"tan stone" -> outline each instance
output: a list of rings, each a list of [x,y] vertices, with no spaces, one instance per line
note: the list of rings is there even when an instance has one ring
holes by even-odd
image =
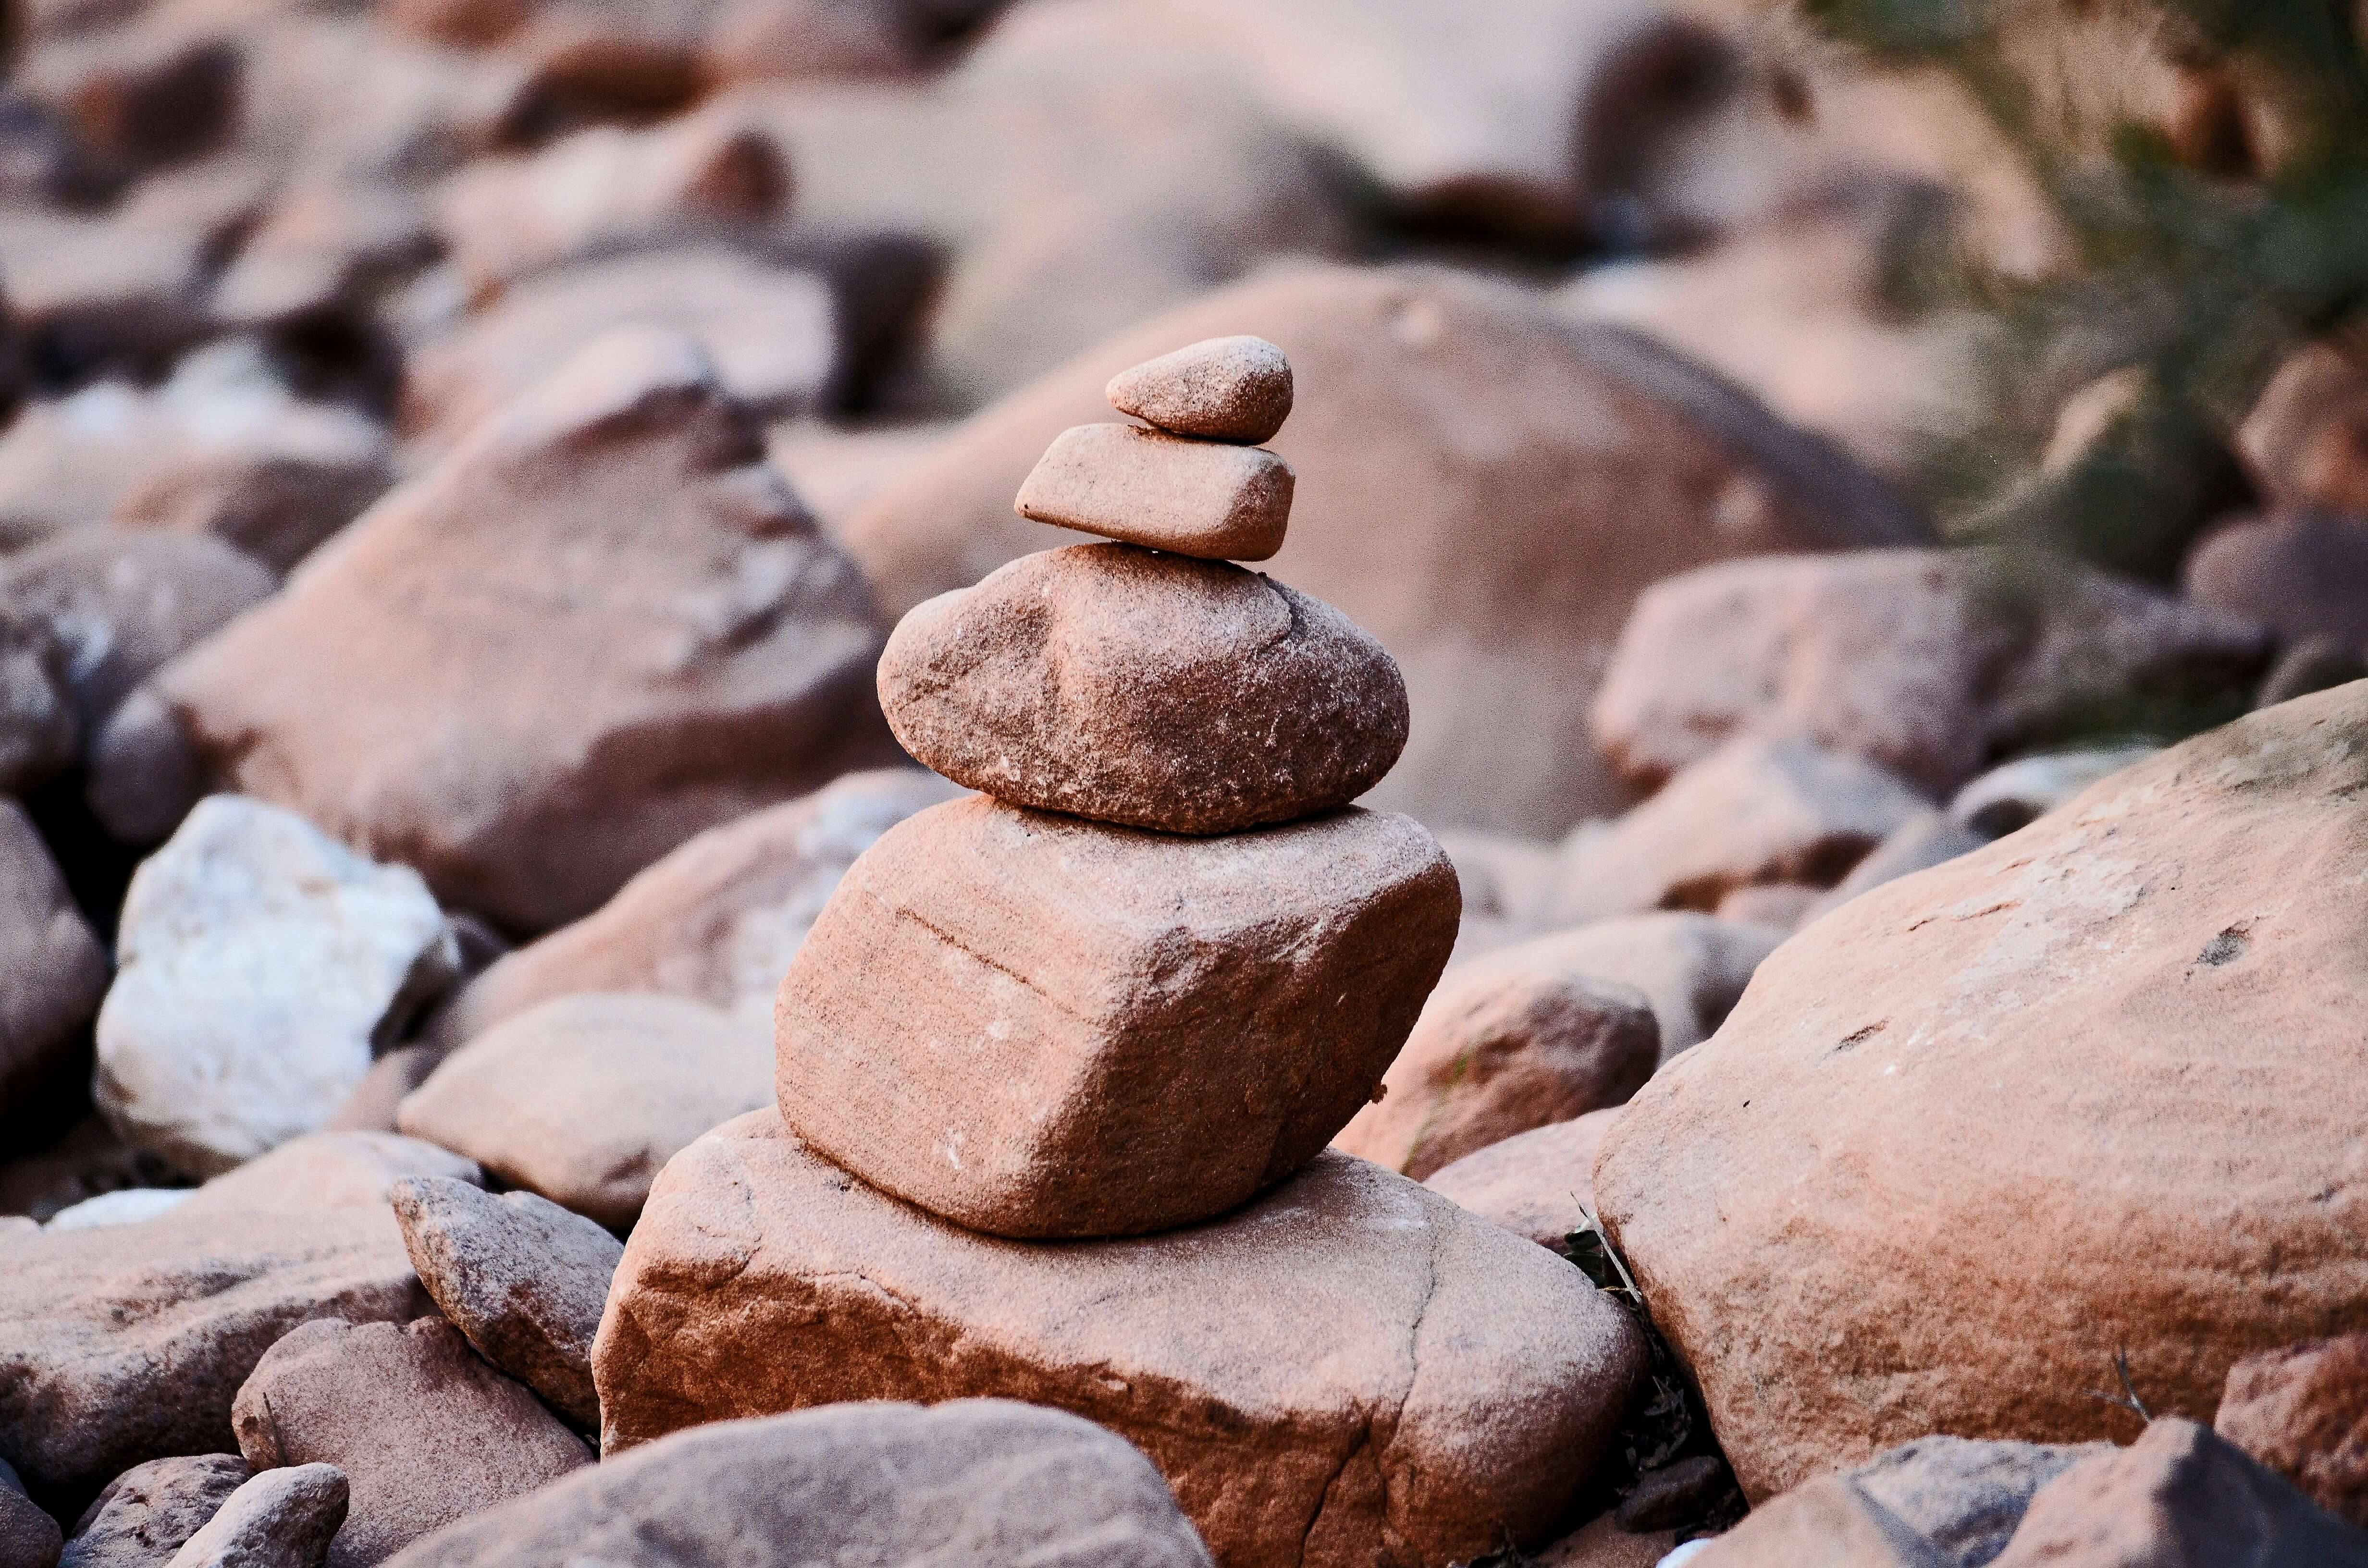
[[[777,1007],[779,1104],[801,1137],[878,1187],[977,1230],[1023,1237],[1129,1234],[1190,1223],[1230,1209],[1280,1181],[1315,1154],[1373,1092],[1447,959],[1458,902],[1452,870],[1426,832],[1406,818],[1352,811],[1261,831],[1201,841],[1086,823],[976,798],[932,808],[894,828],[853,867],[791,965]]]
[[[171,1558],[165,1568],[317,1568],[325,1559],[348,1511],[348,1479],[335,1466],[316,1463],[268,1470],[251,1479],[228,1498],[220,1511]]]
[[[380,1208],[227,1213],[8,1238],[0,1278],[0,1446],[35,1488],[86,1496],[133,1465],[157,1457],[231,1450],[233,1399],[266,1348],[299,1324],[323,1315],[406,1321],[432,1308],[411,1268],[392,1213]]]
[[[2356,515],[2368,511],[2368,465],[2362,462],[2362,436],[2368,436],[2368,376],[2355,349],[2322,341],[2297,349],[2279,368],[2238,432],[2237,444],[2256,484],[2274,505]]]
[[[591,994],[561,997],[516,1015],[455,1051],[398,1108],[401,1130],[469,1155],[510,1185],[523,1187],[616,1230],[632,1224],[657,1172],[677,1151],[717,1123],[769,1101],[772,1055],[763,1025],[666,995]]]
[[[1008,1400],[958,1400],[928,1407],[875,1401],[697,1427],[635,1449],[619,1460],[436,1534],[396,1559],[393,1568],[561,1568],[616,1559],[648,1568],[702,1568],[725,1561],[749,1568],[796,1568],[818,1562],[1094,1563],[1114,1568],[1209,1568],[1209,1557],[1153,1466],[1124,1440],[1077,1416]]]
[[[1257,336],[1235,335],[1193,343],[1120,372],[1106,384],[1105,394],[1112,406],[1163,430],[1183,436],[1256,445],[1278,433],[1292,409],[1293,387],[1291,366],[1280,348]]]
[[[666,992],[725,1011],[753,1011],[767,1020],[788,965],[849,865],[886,830],[917,811],[956,797],[960,788],[913,767],[848,774],[812,794],[706,830],[640,873],[598,911],[496,960],[428,1022],[427,1039],[445,1051],[541,1002],[585,992]]]
[[[2356,1525],[2368,1526],[2368,1335],[2354,1335],[2249,1355],[2231,1367],[2213,1426],[2217,1434],[2297,1486],[2323,1508]]]
[[[1121,423],[1076,426],[1054,439],[1019,489],[1014,510],[1026,518],[1193,557],[1212,560],[1264,561],[1283,545],[1295,479],[1289,465],[1264,449],[1199,440]]]
[[[1424,1185],[1463,1208],[1543,1246],[1559,1251],[1569,1234],[1585,1227],[1585,1215],[1593,1212],[1592,1164],[1604,1134],[1622,1111],[1616,1105],[1521,1132],[1480,1148],[1441,1167],[1424,1178]]]
[[[1663,1328],[1699,1380],[1724,1449],[1755,1498],[1928,1431],[2059,1441],[2135,1434],[2132,1415],[2083,1392],[2116,1387],[2115,1349],[2151,1411],[2209,1418],[2231,1365],[2248,1354],[2349,1329],[2368,1305],[2360,1195],[2347,1180],[2368,1099],[2356,1014],[2368,1003],[2368,970],[2351,939],[2368,855],[2362,817],[2368,685],[2352,685],[2257,713],[2117,773],[2007,840],[1866,892],[1797,934],[1766,961],[1718,1036],[1657,1073],[1606,1137],[1594,1174],[1602,1211]]]
[[[388,1203],[393,1189],[407,1179],[427,1176],[477,1188],[484,1185],[484,1173],[475,1161],[424,1141],[384,1131],[320,1131],[298,1137],[203,1184],[176,1206],[177,1216],[185,1220],[205,1215],[346,1209],[377,1210]]]
[[[480,1360],[457,1328],[438,1316],[404,1324],[319,1320],[303,1324],[270,1346],[239,1391],[232,1416],[241,1453],[260,1471],[319,1463],[336,1466],[350,1482],[349,1508],[327,1554],[326,1568],[369,1568],[446,1524],[536,1489],[591,1463],[594,1456],[528,1390]]]
[[[1434,270],[1297,268],[1212,292],[1108,339],[963,426],[848,523],[842,536],[871,576],[890,614],[973,582],[1017,556],[1064,541],[1061,532],[1012,516],[1009,498],[1054,436],[1106,414],[1108,378],[1176,345],[1221,333],[1254,333],[1281,347],[1293,368],[1297,401],[1273,448],[1298,475],[1291,529],[1272,566],[1277,578],[1338,608],[1379,641],[1403,671],[1413,714],[1406,756],[1369,803],[1414,814],[1434,826],[1558,836],[1583,815],[1618,811],[1630,799],[1596,752],[1587,718],[1603,666],[1639,590],[1665,575],[1739,554],[1916,541],[1923,527],[1881,483],[1679,358],[1629,334],[1571,327],[1529,294]]]
[[[1174,833],[1218,834],[1309,815],[1355,800],[1388,772],[1405,743],[1408,708],[1397,668],[1372,639],[1338,612],[1270,578],[1231,565],[1110,544],[1076,546],[1016,561],[972,589],[944,596],[908,613],[891,638],[878,672],[882,705],[898,738],[917,760],[959,782],[1021,805]]]
[[[290,587],[158,675],[157,686],[208,773],[230,786],[294,808],[336,836],[416,866],[444,900],[523,931],[541,930],[590,912],[635,872],[701,829],[812,789],[886,745],[867,685],[882,631],[861,575],[761,464],[761,431],[724,396],[711,366],[678,335],[619,328],[484,424],[460,450],[375,506]]]
[[[596,1350],[607,1454],[689,1425],[854,1399],[1020,1398],[1084,1415],[1140,1446],[1162,1471],[1215,1558],[1232,1567],[1437,1564],[1549,1537],[1621,1418],[1644,1351],[1630,1320],[1566,1264],[1365,1163],[1326,1153],[1282,1187],[1227,1221],[1151,1238],[1051,1246],[979,1237],[886,1197],[825,1163],[762,1112],[720,1129],[670,1165],[630,1244]]]
[[[1569,958],[1560,938],[1546,937],[1462,964],[1429,996],[1408,1039],[1383,1079],[1381,1097],[1360,1109],[1336,1140],[1336,1146],[1421,1181],[1460,1158],[1516,1134],[1622,1103],[1649,1077],[1662,1054],[1656,1016],[1643,992],[1593,973]]]

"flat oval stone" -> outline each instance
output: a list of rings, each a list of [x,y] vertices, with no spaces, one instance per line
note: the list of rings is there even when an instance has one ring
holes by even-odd
[[[1023,483],[1014,503],[1017,513],[1034,520],[1202,559],[1255,561],[1271,558],[1282,546],[1295,488],[1294,472],[1282,459],[1263,449],[1197,440],[1122,424],[1104,423],[1071,427],[1054,439]]]
[[[800,1135],[871,1184],[974,1230],[1022,1238],[1129,1234],[1192,1223],[1244,1203],[1315,1157],[1376,1089],[1442,970],[1457,929],[1461,896],[1451,862],[1411,818],[1358,811],[1214,839],[1191,839],[1082,822],[973,797],[924,811],[890,831],[851,868],[791,964],[776,1006],[777,1098]]]
[[[1407,736],[1407,698],[1395,664],[1375,641],[1330,607],[1242,567],[1099,543],[1026,556],[966,589],[919,605],[896,629],[879,665],[880,699],[898,739],[916,760],[958,782],[1015,803],[1123,824],[1190,834],[1221,834],[1305,816],[1348,803],[1380,780],[1395,762]]]
[[[1281,347],[1252,335],[1204,339],[1136,366],[1110,379],[1105,392],[1112,406],[1167,431],[1220,440],[1257,444],[1274,437],[1291,412],[1293,396],[1292,371]]]

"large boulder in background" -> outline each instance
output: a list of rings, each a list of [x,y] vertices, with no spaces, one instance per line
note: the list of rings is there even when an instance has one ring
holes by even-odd
[[[1632,334],[1560,324],[1541,301],[1510,289],[1424,269],[1292,269],[1216,292],[1110,340],[976,417],[848,521],[843,534],[893,613],[978,579],[1019,554],[1071,541],[1065,531],[1017,517],[1011,498],[1051,439],[1068,426],[1110,416],[1101,391],[1109,376],[1155,355],[1207,336],[1252,332],[1280,345],[1294,367],[1294,416],[1272,444],[1297,472],[1292,528],[1270,574],[1337,608],[1380,640],[1403,670],[1412,709],[1412,734],[1397,769],[1366,799],[1433,823],[1551,835],[1627,798],[1594,750],[1586,716],[1615,640],[1639,591],[1664,575],[1737,554],[1914,541],[1923,524],[1889,489],[1827,444],[1783,425],[1739,392]]]
[[[491,419],[447,460],[376,507],[281,595],[159,674],[160,692],[211,778],[293,808],[372,855],[414,864],[445,902],[532,932],[589,913],[633,873],[702,828],[812,789],[888,744],[870,681],[883,631],[862,577],[763,464],[761,436],[687,339],[653,330],[619,329]]]
[[[2239,711],[2270,653],[2270,640],[2255,621],[2181,601],[2071,561],[1973,550],[1897,550],[1723,562],[1657,585],[1644,596],[1622,634],[1594,712],[1596,736],[1624,771],[1653,784],[1740,736],[1809,739],[1874,760],[1933,794],[1948,794],[2000,756],[2087,732],[2139,730],[2185,714]]]
[[[1607,1136],[1594,1172],[1601,1210],[1663,1328],[1698,1378],[1723,1447],[1755,1498],[1929,1431],[2055,1441],[2130,1434],[2130,1415],[2086,1392],[2114,1387],[2116,1351],[2150,1410],[2210,1420],[2231,1364],[2247,1354],[2355,1327],[2368,1305],[2368,1189],[2356,1180],[2368,1104],[2368,960],[2357,939],[2368,876],[2368,682],[2257,712],[2105,779],[2050,815],[1982,850],[1874,889],[1817,920],[1770,956],[1717,1036],[1669,1063],[1637,1095]]]

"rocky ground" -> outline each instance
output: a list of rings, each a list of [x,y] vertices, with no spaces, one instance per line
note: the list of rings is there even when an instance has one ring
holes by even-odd
[[[2128,428],[2128,375],[2001,378],[1999,320],[1898,286],[1938,237],[2000,278],[2055,278],[2082,259],[2042,179],[1952,79],[1848,53],[1749,0],[16,0],[0,44],[0,1568],[771,1568],[811,1563],[1641,1568],[2368,1568],[2368,358],[2356,331],[2286,345],[2144,532],[2091,548],[1963,527],[1947,476],[2004,423],[2033,429],[2032,483],[2072,472]],[[2116,65],[2139,122],[2192,162],[2258,107],[2233,74],[2151,34]]]

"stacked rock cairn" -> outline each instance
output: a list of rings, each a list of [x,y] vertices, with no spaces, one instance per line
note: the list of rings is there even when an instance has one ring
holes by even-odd
[[[1616,1426],[1644,1353],[1632,1327],[1562,1260],[1326,1143],[1376,1091],[1449,958],[1461,912],[1456,874],[1433,838],[1411,819],[1350,805],[1393,767],[1408,735],[1406,688],[1388,653],[1334,608],[1242,566],[1282,547],[1294,474],[1265,449],[1292,407],[1292,369],[1273,344],[1239,336],[1193,345],[1115,377],[1110,401],[1148,425],[1089,424],[1058,437],[1019,493],[1023,516],[1106,538],[1028,556],[907,614],[884,650],[878,682],[888,721],[914,757],[979,793],[909,817],[864,853],[814,925],[779,992],[778,1109],[728,1123],[667,1167],[626,1254],[596,1358],[609,1450],[699,1421],[837,1400],[1002,1396],[1064,1406],[1117,1429],[1151,1453],[1220,1563],[1441,1563],[1540,1539],[1556,1523]]]
[[[853,896],[829,906],[784,985],[776,1016],[782,1115],[798,1136],[868,1182],[965,1226],[1009,1237],[1121,1236],[1188,1225],[1234,1209],[1300,1167],[1370,1098],[1446,963],[1461,906],[1453,869],[1424,828],[1404,817],[1342,809],[1387,773],[1406,743],[1409,710],[1398,669],[1380,645],[1331,608],[1232,562],[1270,558],[1283,544],[1293,472],[1264,448],[1292,405],[1289,363],[1262,339],[1232,337],[1194,346],[1118,376],[1110,401],[1152,425],[1087,424],[1059,436],[1019,492],[1021,515],[1111,539],[1032,555],[905,616],[882,654],[879,688],[892,728],[916,760],[985,796],[922,813],[864,879],[914,878],[896,904]],[[877,976],[915,974],[911,944],[926,943],[942,990],[883,994]],[[1100,929],[1067,952],[1043,949],[1070,922]],[[1029,904],[1048,897],[1075,906],[1056,926]],[[929,912],[959,884],[970,908]]]

